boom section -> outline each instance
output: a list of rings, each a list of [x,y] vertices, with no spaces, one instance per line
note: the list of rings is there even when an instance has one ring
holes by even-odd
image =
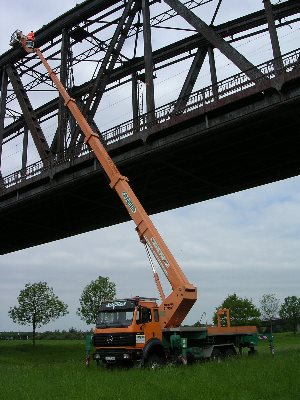
[[[75,100],[71,98],[66,90],[38,48],[33,49],[47,70],[50,77],[64,100],[64,104],[70,111],[80,128],[85,137],[85,143],[90,146],[106,174],[110,182],[110,187],[115,190],[136,226],[136,230],[142,242],[147,244],[169,282],[173,290],[173,292],[163,300],[160,306],[160,319],[162,327],[175,327],[180,325],[197,299],[197,290],[188,280],[165,243],[128,183],[128,178],[120,173],[117,167],[102,144],[98,134],[93,131],[77,105]],[[23,46],[27,52],[26,46]]]

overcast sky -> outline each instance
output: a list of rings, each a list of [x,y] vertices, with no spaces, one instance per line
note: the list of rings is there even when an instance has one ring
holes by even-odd
[[[297,177],[153,216],[154,222],[190,281],[198,288],[198,300],[187,319],[186,323],[195,323],[205,311],[209,323],[214,310],[228,294],[236,292],[239,296],[251,298],[258,306],[260,297],[265,293],[274,293],[281,300],[290,295],[300,295],[299,285],[300,279],[300,227],[299,223],[300,207],[300,179]],[[132,222],[130,222],[6,255],[0,257],[0,331],[11,330],[30,330],[12,323],[7,314],[9,307],[16,304],[19,292],[29,282],[46,281],[60,298],[69,305],[69,315],[45,326],[41,329],[68,329],[72,327],[86,329],[86,325],[75,314],[81,292],[85,285],[100,275],[108,277],[117,284],[117,297],[140,296],[158,296],[143,246],[139,242]],[[7,2],[1,13],[0,33],[1,31],[0,53],[7,51],[10,34],[18,28],[24,31],[35,30],[81,2],[72,0],[45,2],[33,0],[24,7],[24,3],[20,1]],[[263,3],[259,0],[238,1],[224,0],[227,6],[220,10],[221,16],[233,18],[261,8]],[[282,41],[287,50],[295,48],[295,37],[283,35]],[[258,60],[263,51],[270,51],[270,44],[262,40],[254,46],[266,46],[261,52],[257,52]]]

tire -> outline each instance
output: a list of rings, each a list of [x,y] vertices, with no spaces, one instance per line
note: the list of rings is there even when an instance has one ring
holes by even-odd
[[[233,357],[237,356],[237,354],[234,348],[230,347],[228,349],[227,347],[224,351],[224,356],[227,358]]]
[[[254,347],[250,347],[248,352],[248,356],[253,356],[257,354],[257,349],[256,351]]]
[[[211,354],[211,360],[216,362],[220,362],[222,358],[222,353],[218,348],[214,348]]]
[[[161,368],[165,363],[165,360],[160,356],[156,354],[150,354],[147,360],[146,361],[146,367],[147,367],[154,370],[155,369]]]
[[[99,367],[102,365],[102,361],[99,360],[101,359],[96,359],[96,366]]]

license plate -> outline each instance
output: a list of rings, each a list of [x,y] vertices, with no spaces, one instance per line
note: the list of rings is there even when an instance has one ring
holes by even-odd
[[[104,358],[106,359],[104,360],[109,361],[115,361],[115,356],[108,356]]]

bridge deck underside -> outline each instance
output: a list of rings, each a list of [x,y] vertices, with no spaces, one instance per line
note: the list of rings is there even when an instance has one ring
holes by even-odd
[[[134,190],[147,211],[151,214],[191,204],[300,174],[299,151],[300,140],[299,129],[300,91],[298,81],[287,83],[280,94],[274,90],[264,93],[259,93],[209,113],[181,123],[148,136],[147,141],[129,142],[112,154],[122,173],[128,177]],[[0,241],[2,254],[33,246],[126,221],[129,217],[117,196],[109,187],[107,180],[95,160],[87,159],[76,166],[39,180],[33,184],[8,193],[2,199],[0,212],[1,222]]]

